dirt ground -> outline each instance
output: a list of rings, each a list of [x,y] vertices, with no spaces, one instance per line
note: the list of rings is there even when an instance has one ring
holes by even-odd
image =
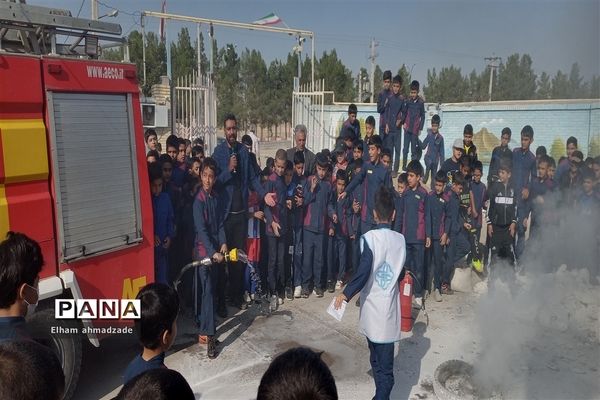
[[[368,348],[364,337],[358,333],[358,310],[353,301],[349,304],[342,321],[338,322],[325,312],[334,295],[327,293],[324,298],[299,299],[288,301],[269,317],[259,315],[257,307],[253,306],[222,322],[218,329],[220,355],[214,360],[207,359],[205,346],[198,345],[194,326],[188,314],[180,316],[178,338],[166,358],[167,366],[182,373],[190,384],[198,399],[254,399],[261,376],[276,355],[292,347],[302,345],[321,351],[335,378],[340,399],[367,399],[374,395],[374,386],[370,369]],[[457,293],[451,296],[444,296],[442,303],[427,300],[425,310],[418,313],[413,332],[404,334],[398,346],[395,361],[395,384],[391,399],[435,399],[432,382],[435,369],[443,360],[458,359],[474,363],[481,355],[481,341],[477,318],[480,295],[475,293]],[[600,350],[597,339],[573,337],[568,330],[547,331],[547,337],[523,344],[523,358],[511,366],[510,382],[502,394],[504,398],[533,399],[587,399],[600,398],[599,372]],[[110,338],[99,349],[86,348],[81,380],[75,399],[109,399],[118,393],[125,367],[138,350],[134,337]]]

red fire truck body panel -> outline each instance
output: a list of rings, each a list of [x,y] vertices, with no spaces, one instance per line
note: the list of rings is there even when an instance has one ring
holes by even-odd
[[[61,271],[73,270],[82,298],[132,298],[142,286],[154,280],[153,219],[142,127],[138,85],[135,65],[91,60],[9,54],[0,56],[0,150],[0,236],[4,237],[7,230],[23,232],[39,242],[42,247],[45,263],[40,278],[59,276]],[[64,261],[59,228],[59,207],[57,203],[56,168],[51,118],[48,98],[53,95],[66,93],[128,95],[133,124],[135,143],[134,163],[137,168],[138,207],[141,217],[141,238],[139,242]],[[102,169],[103,165],[89,165],[89,169]],[[106,115],[106,121],[110,122],[111,115]],[[120,176],[113,176],[116,182]]]

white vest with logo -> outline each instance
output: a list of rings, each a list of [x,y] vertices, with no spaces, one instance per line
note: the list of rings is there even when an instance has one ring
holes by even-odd
[[[370,276],[366,284],[360,292],[360,313],[359,322],[360,332],[366,336],[369,340],[375,343],[392,343],[400,340],[400,328],[401,314],[399,296],[398,279],[403,268],[406,256],[406,248],[404,236],[388,228],[381,228],[372,230],[362,235],[360,244],[362,253],[365,241],[373,254],[373,263]]]

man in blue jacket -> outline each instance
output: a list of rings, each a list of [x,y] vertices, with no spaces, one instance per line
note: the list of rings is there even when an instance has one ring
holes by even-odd
[[[225,231],[228,248],[245,249],[247,231],[239,228],[247,224],[246,214],[248,207],[248,196],[250,187],[259,194],[259,198],[264,198],[265,203],[271,207],[275,205],[275,195],[266,193],[250,161],[249,153],[246,147],[237,141],[237,120],[233,114],[227,114],[224,118],[225,141],[216,147],[213,156],[218,165],[219,171],[217,182],[221,189],[221,198],[223,203]],[[233,306],[241,309],[243,303],[244,279],[244,265],[239,262],[230,262],[229,267],[229,276],[230,298]],[[220,268],[217,286],[217,313],[224,318],[227,314],[225,302],[225,272]]]

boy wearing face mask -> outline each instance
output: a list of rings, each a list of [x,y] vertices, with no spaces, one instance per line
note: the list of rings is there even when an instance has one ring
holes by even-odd
[[[8,232],[6,240],[0,243],[0,342],[9,340],[32,339],[26,328],[25,317],[28,313],[32,313],[38,301],[38,287],[39,276],[43,263],[43,257],[39,244],[22,233]]]

